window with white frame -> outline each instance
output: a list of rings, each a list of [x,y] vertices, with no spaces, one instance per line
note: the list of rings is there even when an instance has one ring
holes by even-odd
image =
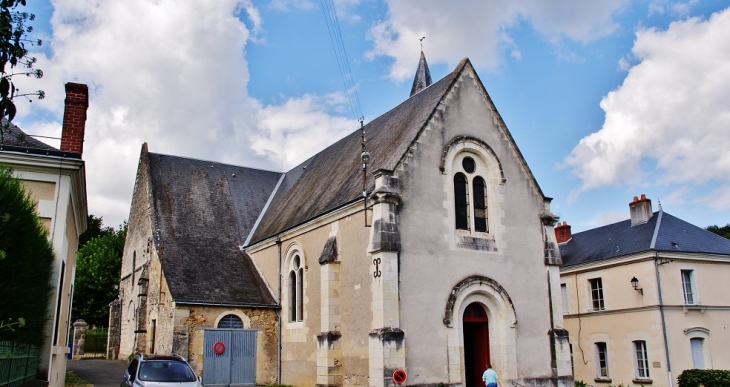
[[[561,284],[562,307],[563,313],[564,314],[568,314],[569,312],[568,304],[567,285],[565,284]]]
[[[298,254],[291,259],[289,267],[289,321],[292,322],[303,321],[303,269],[300,257]]]
[[[595,278],[589,280],[591,295],[592,307],[591,311],[600,311],[605,309],[602,281],[602,278]]]
[[[635,364],[636,378],[639,379],[650,379],[649,372],[647,350],[645,341],[634,341]]]
[[[682,290],[683,288],[684,303],[687,305],[693,305],[698,303],[697,300],[694,281],[694,270],[681,270]]]
[[[595,342],[596,358],[596,366],[597,378],[604,378],[604,379],[609,377],[608,363],[608,359],[607,346],[605,342]]]
[[[704,352],[704,338],[695,337],[690,339],[690,344],[693,366],[694,369],[705,369]]]
[[[483,176],[486,174],[486,163],[476,160],[477,155],[468,154],[459,154],[455,159],[454,168],[455,173],[453,178],[454,190],[455,228],[459,230],[466,230],[484,233],[489,233],[488,210],[488,189],[486,181]]]

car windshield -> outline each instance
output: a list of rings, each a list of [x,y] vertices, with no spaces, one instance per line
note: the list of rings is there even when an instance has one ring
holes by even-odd
[[[197,380],[195,375],[187,364],[183,362],[173,361],[147,361],[140,364],[138,375],[139,380],[154,382],[193,382]]]

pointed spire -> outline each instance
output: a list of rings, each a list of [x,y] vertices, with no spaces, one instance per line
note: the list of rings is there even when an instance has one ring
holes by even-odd
[[[414,79],[410,95],[411,97],[427,87],[432,84],[432,81],[429,69],[426,60],[424,53],[421,50],[420,58],[417,70]]]

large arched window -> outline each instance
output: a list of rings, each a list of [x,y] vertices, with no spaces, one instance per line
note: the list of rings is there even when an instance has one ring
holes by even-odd
[[[291,261],[289,269],[289,321],[294,322],[303,320],[303,269],[299,255],[295,255]]]
[[[455,219],[455,228],[461,230],[473,230],[477,232],[489,232],[488,218],[487,184],[481,175],[486,172],[485,167],[476,161],[472,156],[468,154],[457,156],[456,171],[454,175],[454,197]],[[471,191],[468,186],[472,187]]]

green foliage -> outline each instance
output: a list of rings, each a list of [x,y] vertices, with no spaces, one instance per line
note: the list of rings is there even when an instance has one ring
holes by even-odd
[[[13,76],[21,75],[32,76],[40,79],[44,74],[41,70],[33,68],[37,58],[27,56],[28,52],[26,45],[42,45],[42,40],[28,40],[28,35],[34,28],[27,23],[34,20],[35,16],[26,12],[20,12],[18,8],[26,5],[26,0],[0,0],[0,118],[7,118],[8,122],[12,121],[16,113],[14,99],[18,97],[28,98],[32,95],[42,99],[46,95],[43,91],[21,94],[12,81]],[[11,71],[18,65],[25,67],[23,71],[17,72]],[[3,133],[0,128],[0,135]]]
[[[718,225],[713,225],[706,227],[706,231],[707,230],[721,236],[725,238],[730,239],[730,224],[726,224],[726,225],[722,227],[716,226]]]
[[[730,386],[730,371],[726,370],[708,370],[690,369],[682,372],[677,379],[679,387],[698,387],[702,385],[706,387],[723,387]]]
[[[0,261],[0,321],[7,323],[13,319],[17,322],[24,318],[24,326],[15,325],[12,329],[0,329],[0,340],[13,340],[41,347],[44,340],[44,327],[48,317],[48,306],[51,289],[50,283],[53,267],[54,254],[46,230],[36,214],[34,202],[26,193],[18,179],[14,178],[9,168],[0,166],[0,250],[5,258]]]
[[[575,380],[574,383],[574,387],[586,387],[588,386],[587,383],[583,382],[584,381]]]
[[[119,283],[121,266],[121,261],[127,227],[126,223],[121,225],[117,231],[111,228],[101,229],[101,218],[95,218],[92,214],[89,218],[94,218],[99,220],[91,231],[98,235],[89,240],[80,249],[77,256],[75,286],[72,314],[74,320],[82,319],[91,325],[100,326],[108,326],[109,303],[117,298],[118,290],[114,287]]]

